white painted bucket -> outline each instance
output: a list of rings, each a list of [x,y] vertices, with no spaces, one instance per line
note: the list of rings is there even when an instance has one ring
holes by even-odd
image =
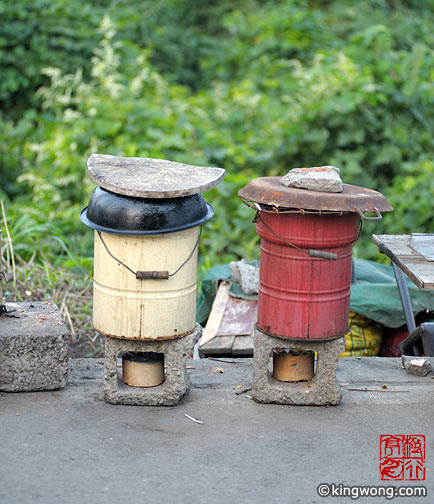
[[[165,234],[141,235],[114,234],[95,231],[94,240],[94,285],[93,326],[98,332],[111,337],[138,340],[160,340],[177,338],[192,332],[195,328],[196,303],[197,247],[199,228],[195,227],[183,231]],[[139,272],[169,272],[169,279],[137,279],[134,273]],[[179,271],[176,270],[192,255]]]

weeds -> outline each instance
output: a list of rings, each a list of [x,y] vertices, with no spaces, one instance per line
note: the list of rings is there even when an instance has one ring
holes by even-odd
[[[22,216],[20,226],[16,222],[14,228],[8,229],[7,218],[4,204],[1,200],[2,218],[2,227],[5,231],[6,239],[0,234],[0,268],[3,278],[2,287],[3,291],[2,296],[5,303],[27,301],[53,301],[60,308],[61,314],[69,329],[71,342],[70,353],[73,357],[83,356],[92,357],[103,355],[102,343],[104,339],[92,329],[92,279],[88,270],[80,266],[66,246],[64,240],[61,236],[52,233],[56,230],[48,225],[36,225]],[[60,248],[63,252],[63,257],[57,257],[58,264],[53,264],[52,258],[57,258],[47,252],[49,242],[55,247],[60,244]],[[59,263],[66,257],[76,265],[73,269],[64,267]],[[33,244],[43,242],[44,246],[38,249]]]

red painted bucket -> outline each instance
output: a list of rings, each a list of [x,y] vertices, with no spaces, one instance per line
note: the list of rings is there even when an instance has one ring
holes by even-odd
[[[257,223],[257,232],[261,238],[260,279],[258,313],[258,327],[261,331],[281,337],[295,339],[334,339],[342,336],[348,332],[351,277],[352,267],[352,248],[359,235],[360,216],[356,213],[278,214],[260,211]],[[337,259],[333,260],[308,256],[308,249],[337,254]]]

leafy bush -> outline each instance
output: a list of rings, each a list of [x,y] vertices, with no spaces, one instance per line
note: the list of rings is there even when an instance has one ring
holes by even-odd
[[[0,0],[0,73],[2,77],[0,81],[0,108],[15,117],[24,108],[34,103],[33,97],[35,90],[45,81],[40,71],[47,66],[58,66],[66,73],[73,72],[80,67],[89,72],[92,52],[99,39],[97,28],[103,13],[104,1],[97,5],[79,0],[13,0]]]
[[[215,217],[204,226],[200,247],[199,281],[211,266],[243,257],[253,259],[259,258],[259,241],[252,222],[254,212],[240,201],[236,192],[256,176],[281,175],[296,166],[334,164],[340,167],[343,181],[383,191],[396,210],[374,225],[366,223],[354,251],[359,257],[384,260],[370,239],[371,233],[432,232],[434,87],[433,3],[413,0],[315,0],[241,1],[167,0],[163,2],[120,0],[17,0],[0,2],[0,198],[4,201],[11,240],[0,240],[0,265],[11,274],[13,249],[16,265],[14,281],[8,283],[7,295],[21,299],[51,298],[59,304],[77,342],[88,341],[92,355],[102,350],[91,328],[92,233],[80,223],[79,214],[88,201],[94,186],[86,174],[86,159],[92,153],[163,158],[205,166],[223,166],[226,170],[225,181],[204,196],[215,208]]]
[[[84,4],[81,0],[52,2],[43,17],[46,0],[30,3],[18,1],[15,8],[0,1],[0,8],[11,18],[34,23],[28,39],[49,32],[54,25],[70,27],[72,48],[60,44],[58,53],[51,51],[47,36],[34,39],[36,67],[28,66],[25,59],[12,68],[27,79],[26,83],[12,73],[2,82],[5,100],[14,104],[13,81],[18,93],[29,94],[33,107],[14,118],[0,120],[0,172],[3,194],[14,220],[27,213],[38,226],[48,221],[54,226],[53,235],[62,239],[78,262],[89,266],[92,253],[91,233],[77,220],[80,209],[86,204],[93,186],[85,173],[86,158],[93,152],[130,156],[158,157],[207,166],[223,166],[227,171],[225,182],[205,196],[216,208],[216,216],[205,228],[201,248],[201,272],[213,264],[241,257],[256,258],[259,253],[251,212],[236,196],[237,190],[255,176],[285,174],[291,167],[332,164],[340,167],[343,181],[382,190],[396,207],[395,213],[385,218],[384,225],[366,226],[356,251],[361,257],[374,258],[378,252],[368,239],[371,232],[429,231],[432,164],[434,111],[432,30],[433,10],[418,3],[374,0],[361,3],[356,9],[352,1],[316,2],[284,0],[277,2],[221,2],[217,4],[171,0],[164,3],[97,2]],[[16,38],[10,44],[20,53],[26,36],[15,26]],[[69,256],[57,248],[55,260],[71,265]],[[43,84],[34,96],[30,91]]]

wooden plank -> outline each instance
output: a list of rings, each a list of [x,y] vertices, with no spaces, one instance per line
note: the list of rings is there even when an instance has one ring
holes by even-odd
[[[232,354],[240,356],[253,356],[254,344],[252,335],[244,335],[235,337],[235,340],[232,346]]]
[[[199,347],[199,357],[218,355],[234,355],[253,356],[253,340],[252,336],[257,313],[258,300],[249,300],[232,297],[229,293],[230,282],[222,282],[219,286],[217,292]]]
[[[414,283],[419,289],[434,289],[434,267],[429,267],[425,264],[422,264],[413,260],[412,261],[408,258],[397,257],[393,257],[389,256],[392,260]],[[432,271],[427,271],[429,269]]]
[[[434,289],[434,263],[426,260],[420,253],[410,247],[411,235],[373,235],[372,239],[376,244],[381,252],[388,256],[415,284],[420,289]]]
[[[392,258],[391,255],[399,257],[416,257],[418,256],[417,252],[410,248],[409,244],[411,236],[409,235],[372,235],[372,239],[379,248],[381,252],[387,255]]]
[[[224,313],[227,301],[229,296],[230,282],[225,281],[220,283],[211,310],[206,326],[203,332],[199,347],[200,348],[212,340],[217,335]]]
[[[434,234],[429,234],[413,233],[411,237],[410,244],[409,244],[411,248],[420,254],[428,261],[434,261]]]
[[[251,335],[257,315],[258,300],[236,298],[229,295],[225,308],[224,314],[219,328],[217,334],[222,336],[239,335]]]
[[[216,336],[210,341],[199,347],[199,354],[201,358],[209,355],[213,355],[232,354],[232,347],[236,336]]]
[[[412,262],[414,263],[403,263],[403,271],[407,273],[412,280],[420,289],[434,290],[434,264],[418,263]]]

